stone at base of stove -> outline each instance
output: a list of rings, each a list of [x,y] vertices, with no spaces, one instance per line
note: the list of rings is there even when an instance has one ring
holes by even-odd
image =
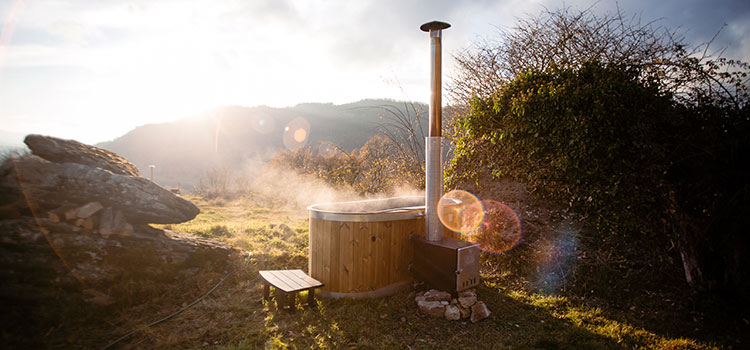
[[[452,298],[450,293],[433,289],[416,294],[415,300],[421,312],[432,317],[442,317],[448,320],[454,321],[469,318],[473,324],[487,317],[491,314],[484,301],[479,301],[476,294],[476,289],[471,289],[459,292],[458,298]]]

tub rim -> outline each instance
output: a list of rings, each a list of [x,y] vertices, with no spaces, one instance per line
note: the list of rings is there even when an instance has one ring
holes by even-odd
[[[347,222],[376,222],[414,219],[423,217],[425,208],[424,201],[424,196],[400,196],[396,197],[392,197],[354,201],[320,203],[314,204],[307,207],[311,219],[317,219],[330,221]],[[397,201],[398,200],[419,202],[422,201],[421,205],[398,206],[391,208],[387,208],[376,210],[350,211],[336,210],[331,210],[332,208],[323,209],[324,206],[337,206],[360,205],[371,203],[384,202],[384,203]]]

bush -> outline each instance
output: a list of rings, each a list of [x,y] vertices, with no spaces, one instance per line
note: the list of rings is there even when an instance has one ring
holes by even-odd
[[[497,39],[477,42],[474,48],[454,55],[459,67],[449,91],[460,116],[453,128],[457,144],[456,157],[446,177],[452,186],[483,172],[525,181],[539,195],[564,201],[590,217],[605,243],[618,244],[633,252],[654,241],[679,251],[688,284],[702,287],[723,286],[750,294],[750,283],[746,277],[750,261],[738,247],[747,247],[750,204],[749,167],[740,155],[750,152],[747,136],[750,129],[749,95],[750,64],[721,57],[722,50],[710,51],[711,41],[695,46],[687,45],[680,33],[655,25],[659,22],[641,23],[639,16],[627,17],[619,10],[613,14],[595,15],[591,8],[581,11],[566,8],[544,11],[538,16],[521,19],[511,31],[501,31]],[[647,249],[641,251],[663,255],[663,250]],[[650,264],[648,256],[632,258]]]
[[[412,165],[410,158],[399,156],[399,149],[391,139],[381,136],[374,136],[365,143],[363,147],[350,153],[340,150],[331,154],[321,154],[313,151],[309,148],[304,148],[294,151],[283,151],[276,154],[269,163],[271,167],[292,169],[301,174],[311,175],[321,179],[336,189],[351,190],[361,195],[381,193],[391,193],[402,185],[411,185],[415,187],[424,182],[424,177],[413,172],[421,167]]]
[[[638,70],[605,67],[590,61],[578,69],[553,69],[543,73],[527,73],[500,89],[494,97],[475,100],[471,113],[460,119],[456,126],[458,136],[456,154],[447,177],[450,182],[456,182],[458,178],[484,170],[499,178],[507,176],[527,184],[530,190],[547,198],[565,202],[579,211],[593,217],[599,230],[624,236],[621,223],[628,222],[632,228],[637,228],[658,210],[656,200],[662,187],[666,150],[660,140],[671,132],[675,111],[669,96],[661,93],[658,88],[640,83]]]
[[[498,178],[510,177],[527,184],[531,190],[540,196],[567,203],[577,211],[588,216],[605,245],[629,256],[632,262],[646,262],[666,253],[670,242],[678,246],[689,282],[699,284],[706,280],[746,288],[747,261],[737,249],[747,240],[742,233],[749,225],[742,210],[747,210],[750,197],[748,165],[738,156],[749,151],[746,136],[750,130],[750,120],[747,109],[721,102],[686,105],[679,103],[656,82],[644,81],[637,67],[605,66],[596,62],[586,62],[579,68],[553,68],[544,72],[526,73],[499,89],[493,97],[475,99],[470,113],[458,119],[455,126],[456,152],[446,177],[450,187],[486,172]]]

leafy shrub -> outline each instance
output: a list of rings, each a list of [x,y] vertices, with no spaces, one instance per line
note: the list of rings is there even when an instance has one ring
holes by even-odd
[[[423,174],[416,174],[414,170],[421,168],[412,164],[410,158],[398,157],[398,149],[391,139],[381,136],[374,136],[361,148],[350,153],[341,150],[331,154],[321,154],[313,151],[309,148],[304,148],[294,151],[284,151],[277,153],[271,160],[270,167],[293,169],[301,174],[311,175],[321,179],[334,188],[349,190],[362,194],[388,193],[403,185],[412,185],[417,186],[425,180]]]
[[[573,207],[596,218],[597,229],[609,232],[622,229],[621,222],[629,222],[634,229],[659,210],[656,199],[662,187],[666,150],[660,140],[673,129],[670,123],[675,114],[670,97],[661,93],[657,87],[639,82],[638,70],[602,67],[599,63],[588,62],[579,69],[555,69],[542,73],[527,73],[500,89],[494,98],[476,99],[471,112],[456,124],[458,138],[453,162],[447,176],[449,183],[484,170],[498,178],[507,176],[527,184],[532,191],[545,197],[569,203]]]
[[[654,81],[644,81],[638,69],[631,67],[605,66],[595,62],[586,62],[579,68],[552,69],[542,72],[524,74],[501,88],[492,97],[475,99],[470,113],[456,120],[456,155],[446,176],[450,187],[486,172],[498,178],[509,177],[527,184],[532,191],[544,197],[567,203],[580,213],[587,214],[605,246],[616,247],[631,258],[631,262],[648,261],[667,251],[670,241],[678,246],[686,270],[693,270],[688,282],[702,283],[703,279],[730,285],[748,285],[742,276],[748,271],[747,262],[737,248],[748,242],[742,233],[749,225],[744,213],[750,202],[749,170],[739,155],[749,152],[746,136],[750,130],[750,117],[745,104],[728,104],[723,100],[704,100],[694,105],[681,104]]]

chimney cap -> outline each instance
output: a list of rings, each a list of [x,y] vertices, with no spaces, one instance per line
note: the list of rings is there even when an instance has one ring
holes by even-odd
[[[432,21],[422,24],[420,27],[421,30],[425,32],[429,32],[429,31],[446,29],[451,27],[451,25],[445,22],[437,21]]]

